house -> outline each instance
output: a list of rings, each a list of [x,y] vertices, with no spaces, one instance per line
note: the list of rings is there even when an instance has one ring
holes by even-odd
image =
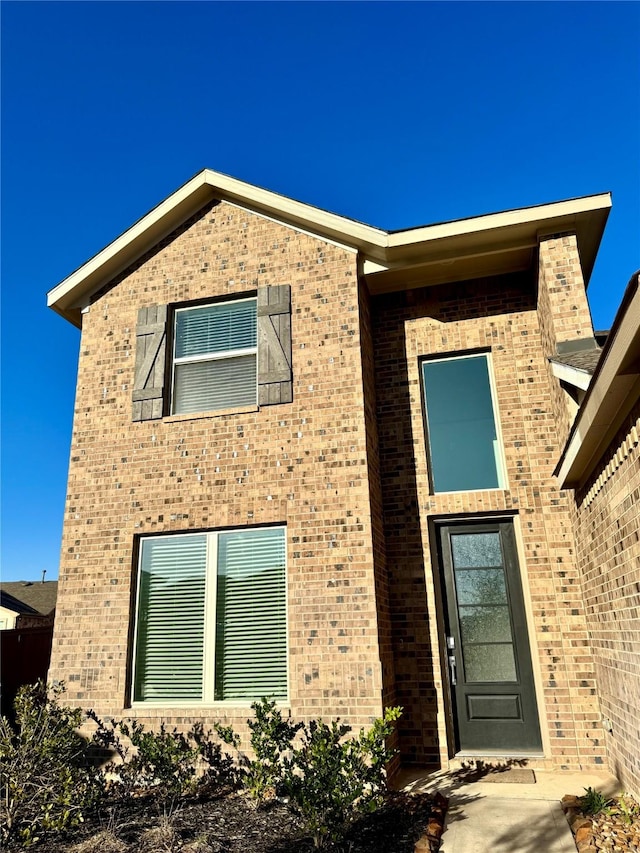
[[[40,582],[21,581],[0,583],[0,630],[8,630],[16,628],[52,626],[54,619],[58,585],[57,581],[46,581]]]
[[[394,232],[380,230],[205,169],[49,292],[49,305],[82,331],[51,676],[66,680],[69,702],[93,707],[100,715],[134,715],[145,723],[183,726],[220,719],[242,730],[250,701],[272,695],[296,718],[341,716],[355,726],[365,725],[387,705],[403,705],[398,741],[402,763],[443,766],[462,756],[526,757],[532,767],[578,769],[608,762],[589,612],[583,593],[584,560],[577,551],[577,510],[572,490],[563,490],[553,472],[570,433],[581,390],[566,357],[597,348],[585,292],[612,202],[608,193]]]
[[[595,372],[556,469],[561,486],[574,492],[577,554],[604,726],[609,766],[627,789],[640,792],[640,562],[640,276],[637,272],[630,280]]]
[[[0,583],[0,680],[0,711],[3,716],[12,717],[14,700],[20,685],[32,683],[40,679],[46,679],[50,660],[58,581],[46,581],[39,582],[21,581]]]

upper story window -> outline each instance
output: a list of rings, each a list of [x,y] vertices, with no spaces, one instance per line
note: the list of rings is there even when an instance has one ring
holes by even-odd
[[[432,488],[435,493],[504,488],[504,471],[490,371],[489,355],[485,353],[423,361],[422,365]]]
[[[257,321],[256,298],[194,307],[177,309],[175,313],[172,414],[209,411],[255,405],[257,401]]]
[[[286,542],[284,526],[149,537],[141,539],[135,618],[132,697],[134,702],[152,702],[188,705],[221,701],[251,701],[266,696],[282,700],[287,698]]]
[[[190,306],[151,305],[139,308],[136,330],[136,350],[132,397],[132,421],[158,420],[167,415],[185,415],[291,403],[293,399],[291,310],[291,289],[289,285],[268,285],[258,288],[257,295]],[[167,359],[167,324],[173,324],[173,350]]]

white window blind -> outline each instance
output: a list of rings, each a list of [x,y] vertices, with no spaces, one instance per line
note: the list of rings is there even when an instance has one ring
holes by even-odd
[[[134,692],[134,701],[155,701],[177,699],[201,701],[203,697],[203,666],[205,611],[206,558],[207,540],[204,535],[146,539],[142,544],[138,600]]]
[[[286,670],[286,622],[285,545],[281,530],[264,529],[220,534],[218,540],[217,612],[215,699],[246,699],[264,696],[287,698]]]
[[[257,400],[257,334],[256,299],[249,299],[177,310],[175,315],[173,413],[185,413],[254,405]]]
[[[267,696],[279,699],[287,698],[286,549],[285,532],[282,527],[142,539],[141,547],[134,658],[133,698],[135,702],[185,702],[194,703],[227,700],[252,700]]]

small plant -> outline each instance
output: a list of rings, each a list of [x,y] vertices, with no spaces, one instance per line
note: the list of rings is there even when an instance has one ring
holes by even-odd
[[[292,807],[300,814],[316,848],[322,848],[328,842],[338,841],[357,817],[373,810],[379,805],[381,794],[386,788],[386,766],[394,754],[387,746],[387,741],[401,712],[400,707],[386,710],[384,717],[376,720],[369,731],[361,730],[357,736],[346,739],[352,728],[336,719],[330,725],[320,721],[311,721],[309,725],[303,727],[303,740],[301,746],[294,750],[291,759],[285,759],[284,789],[290,798]]]
[[[586,793],[580,799],[580,805],[583,812],[590,815],[596,815],[607,810],[611,801],[599,790],[589,787],[584,789]]]
[[[86,812],[96,804],[104,792],[102,777],[90,768],[91,743],[80,736],[76,730],[85,722],[85,713],[79,708],[69,708],[59,704],[65,685],[48,687],[42,680],[33,685],[26,685],[19,690],[15,702],[15,728],[4,716],[0,722],[0,769],[2,842],[6,843],[11,838],[18,838],[24,846],[31,846],[47,833],[66,830],[82,822]]]
[[[288,720],[283,719],[281,711],[276,707],[276,702],[265,698],[251,704],[255,718],[247,721],[251,732],[250,740],[254,755],[254,759],[246,762],[245,784],[251,795],[260,805],[277,794],[283,775],[284,757],[291,749],[296,734],[302,727],[302,723],[293,724]]]
[[[636,820],[640,818],[640,806],[627,795],[623,795],[619,797],[617,805],[619,812],[624,822],[628,825],[632,825]]]

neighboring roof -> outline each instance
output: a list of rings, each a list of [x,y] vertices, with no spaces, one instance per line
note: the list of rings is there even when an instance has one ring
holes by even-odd
[[[205,169],[196,175],[48,293],[48,305],[77,326],[81,326],[81,311],[90,301],[92,295],[212,200],[223,200],[358,251],[362,258],[362,271],[372,293],[528,269],[533,263],[540,235],[570,230],[576,232],[585,282],[589,279],[611,204],[611,197],[608,193],[397,231],[385,231],[286,197],[210,170]]]
[[[555,471],[562,488],[574,488],[586,479],[596,465],[620,426],[640,397],[640,272],[636,272],[630,279],[588,390],[577,416],[560,460]]]
[[[559,350],[557,355],[551,358],[552,362],[563,364],[568,366],[588,373],[592,375],[595,371],[599,362],[602,351],[602,348],[596,344],[595,339],[593,339],[593,346],[585,347],[581,347],[577,349]]]
[[[597,338],[593,338],[564,342],[557,345],[557,354],[549,359],[554,373],[558,378],[583,390],[587,389],[599,362],[602,351],[602,347],[598,345]]]
[[[20,601],[4,590],[0,589],[0,606],[17,614],[40,615],[38,611],[21,601]]]
[[[1,582],[0,587],[2,606],[19,613],[49,615],[56,607],[58,581],[52,581],[38,582],[19,581],[15,582]]]

